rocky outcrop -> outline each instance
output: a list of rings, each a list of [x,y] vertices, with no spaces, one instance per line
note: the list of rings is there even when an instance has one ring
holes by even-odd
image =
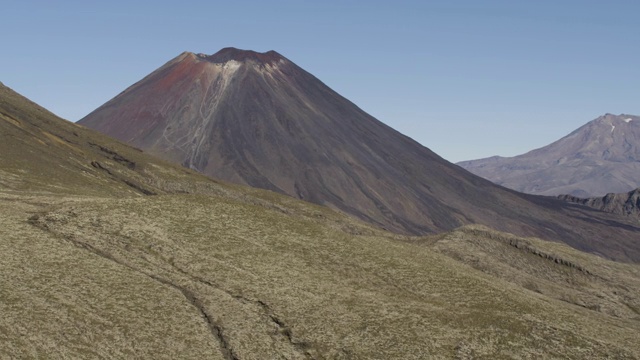
[[[640,188],[626,193],[617,194],[611,193],[601,197],[585,198],[581,198],[569,195],[561,195],[557,197],[562,200],[587,206],[606,212],[622,215],[636,217],[640,217]]]

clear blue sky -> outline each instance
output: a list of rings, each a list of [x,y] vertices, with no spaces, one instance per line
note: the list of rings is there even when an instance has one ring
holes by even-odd
[[[259,51],[276,50],[382,121],[417,140],[452,162],[495,155],[511,156],[545,145],[606,112],[640,114],[640,1],[518,1],[221,1],[62,1],[2,0],[0,81],[66,119],[76,121],[184,50],[211,54],[228,46]]]

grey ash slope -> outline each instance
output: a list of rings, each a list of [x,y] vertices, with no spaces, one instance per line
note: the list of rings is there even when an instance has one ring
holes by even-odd
[[[184,52],[84,118],[79,123],[164,158],[221,179],[279,192],[312,202],[336,208],[376,225],[399,233],[426,234],[449,230],[465,224],[478,223],[506,232],[566,242],[577,248],[624,260],[640,260],[639,230],[615,217],[568,205],[556,199],[531,197],[499,187],[446,161],[428,149],[373,118],[310,74],[276,52],[259,53],[228,48],[210,56]],[[615,232],[616,244],[610,241]]]
[[[621,193],[630,191],[640,185],[640,117],[622,114],[618,115],[607,114],[590,122],[554,143],[518,156],[508,158],[496,157],[460,162],[460,166],[495,183],[521,192],[544,195],[556,195],[567,194],[580,197],[589,197],[602,196],[608,193]]]

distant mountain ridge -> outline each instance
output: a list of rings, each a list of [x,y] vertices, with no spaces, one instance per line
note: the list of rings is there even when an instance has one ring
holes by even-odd
[[[620,193],[627,192],[640,186],[640,117],[626,114],[617,115],[606,114],[586,124],[554,143],[518,156],[506,158],[497,156],[482,159],[459,162],[458,165],[473,173],[500,185],[522,192],[541,195],[556,195],[567,194],[580,197],[589,197],[602,196],[608,193]]]
[[[85,117],[79,123],[171,161],[224,180],[279,192],[314,203],[328,206],[394,232],[408,234],[430,234],[453,229],[466,224],[482,224],[501,231],[565,242],[580,249],[628,259],[640,254],[636,230],[626,231],[614,248],[607,240],[612,229],[594,225],[593,217],[607,217],[616,228],[622,220],[607,214],[591,214],[557,199],[529,196],[499,187],[448,162],[430,150],[372,117],[291,61],[274,51],[263,53],[227,48],[213,55],[184,52]]]

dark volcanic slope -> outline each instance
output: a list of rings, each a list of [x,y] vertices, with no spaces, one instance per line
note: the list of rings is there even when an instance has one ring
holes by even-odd
[[[533,194],[548,195],[570,194],[581,197],[601,196],[608,193],[620,193],[630,191],[640,185],[640,117],[629,115],[615,115],[607,114],[586,124],[565,137],[547,146],[529,152],[525,154],[509,158],[497,157],[460,162],[459,165],[476,174],[503,186],[519,191]]]
[[[638,229],[622,222],[618,218],[569,205],[556,199],[530,197],[501,188],[442,159],[431,151],[373,118],[289,60],[272,51],[263,54],[229,48],[210,56],[185,52],[82,119],[80,123],[167,159],[222,179],[281,192],[316,203],[332,206],[370,222],[398,232],[421,234],[449,230],[464,224],[477,223],[520,235],[532,235],[565,242],[579,249],[601,253],[614,258],[640,260]]]

